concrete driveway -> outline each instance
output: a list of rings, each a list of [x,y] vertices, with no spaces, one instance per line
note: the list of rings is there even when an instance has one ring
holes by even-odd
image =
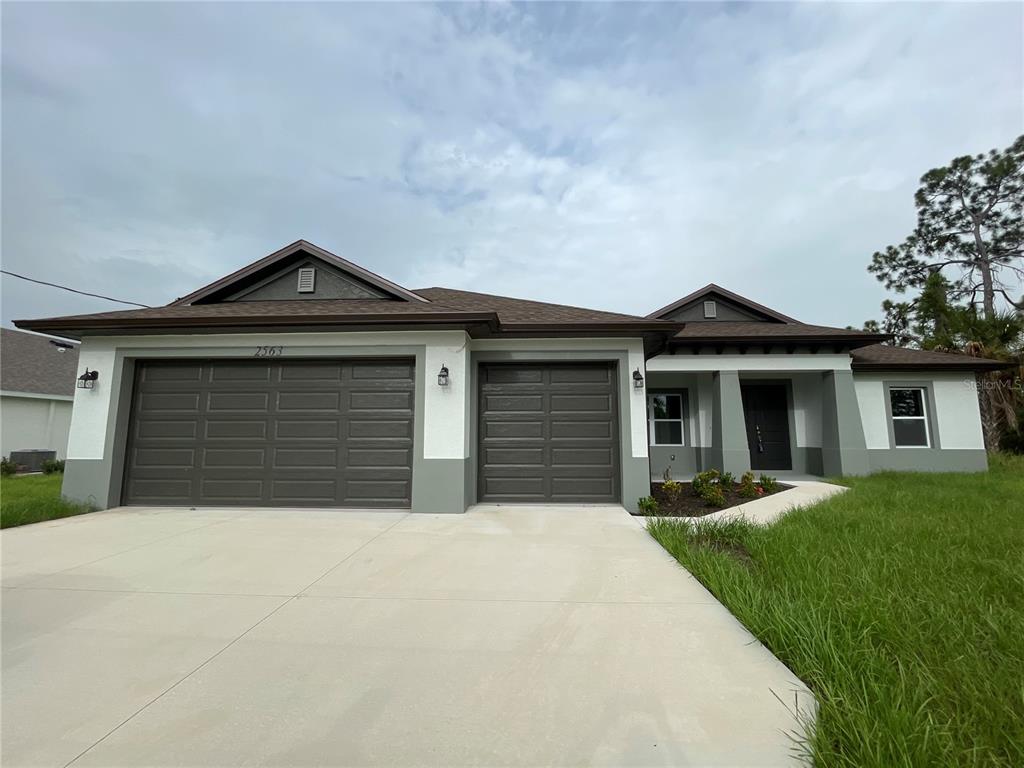
[[[791,764],[794,699],[805,687],[619,507],[539,508],[503,507],[447,516],[316,510],[120,509],[2,532],[2,753],[4,765],[96,766],[759,765]]]

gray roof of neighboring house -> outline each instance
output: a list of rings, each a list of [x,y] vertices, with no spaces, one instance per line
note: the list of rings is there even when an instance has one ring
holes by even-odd
[[[79,351],[77,343],[62,351],[52,343],[49,337],[3,328],[0,331],[0,390],[7,392],[20,392],[44,395],[73,396],[75,391]]]
[[[1013,367],[1017,364],[966,355],[892,346],[885,344],[876,344],[851,350],[852,366],[853,370],[913,370],[917,369],[970,371],[975,370],[994,370]]]

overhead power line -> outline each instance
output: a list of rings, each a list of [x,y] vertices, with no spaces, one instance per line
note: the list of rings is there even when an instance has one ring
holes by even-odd
[[[0,269],[0,273],[31,282],[60,289],[78,294],[102,299],[118,303],[136,306],[143,308],[150,308],[149,305],[128,301],[122,300],[99,294],[79,290],[65,286],[32,278],[5,270]]]

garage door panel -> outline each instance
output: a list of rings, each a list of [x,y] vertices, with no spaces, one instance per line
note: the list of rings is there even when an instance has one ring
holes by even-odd
[[[359,506],[408,507],[411,497],[413,442],[414,368],[408,361],[277,361],[212,361],[184,366],[178,362],[141,362],[137,372],[124,487],[124,503],[309,506]]]
[[[507,500],[519,499],[532,500],[545,495],[544,482],[544,476],[527,476],[501,477],[492,475],[484,478],[483,487],[484,495],[490,497],[501,497]]]
[[[552,419],[550,427],[552,439],[579,440],[595,439],[608,440],[613,437],[613,423],[607,419],[598,421],[565,421]]]
[[[135,426],[135,433],[139,438],[168,439],[195,439],[198,429],[198,423],[194,420],[139,420]]]
[[[565,448],[551,447],[551,460],[553,464],[563,466],[592,466],[604,468],[611,468],[614,462],[612,449],[608,447],[598,448],[589,448],[569,447]]]
[[[203,365],[191,363],[179,363],[147,369],[144,374],[144,380],[150,384],[156,384],[160,382],[180,382],[189,381],[198,383],[201,379],[203,370]]]
[[[255,412],[264,413],[268,410],[269,396],[265,391],[249,392],[222,392],[216,391],[208,394],[206,406],[207,413],[230,412]]]
[[[171,393],[165,392],[150,392],[143,395],[142,405],[146,413],[155,414],[162,412],[198,412],[200,405],[200,394],[196,392]]]
[[[234,468],[262,468],[265,462],[266,456],[265,450],[249,448],[207,448],[203,450],[202,467],[207,468],[229,467]]]
[[[610,364],[485,364],[480,371],[478,474],[478,496],[481,501],[543,502],[548,501],[619,501],[618,407],[615,368]]]
[[[283,440],[335,440],[339,439],[340,422],[336,420],[320,420],[312,418],[304,419],[279,419],[274,422],[275,432],[275,438]]]
[[[605,417],[611,412],[612,401],[610,395],[588,395],[576,393],[566,393],[562,394],[552,394],[550,400],[550,411],[554,414],[580,412],[587,412],[601,415]]]
[[[350,393],[349,404],[349,410],[356,411],[394,410],[407,411],[412,411],[412,392],[394,391],[355,391]]]
[[[187,479],[172,480],[164,479],[151,479],[139,478],[129,482],[129,491],[133,497],[153,503],[164,503],[177,504],[186,503],[191,496],[192,482]]]
[[[243,503],[258,504],[263,495],[264,481],[256,478],[246,479],[223,479],[207,478],[200,483],[201,491],[201,497],[209,500],[235,504]]]
[[[412,421],[407,419],[395,421],[391,415],[377,419],[371,419],[361,415],[358,420],[348,420],[348,438],[400,439],[412,439]]]
[[[263,420],[228,420],[220,418],[217,419],[209,419],[204,422],[206,440],[223,440],[240,439],[261,440],[265,438],[267,433],[267,422]]]
[[[307,412],[326,411],[337,411],[341,402],[341,394],[340,390],[321,392],[295,391],[283,391],[278,393],[277,406],[278,411],[303,411]]]
[[[250,363],[230,365],[210,368],[209,380],[215,383],[225,382],[259,382],[266,383],[271,380],[272,370],[270,365],[266,363]]]

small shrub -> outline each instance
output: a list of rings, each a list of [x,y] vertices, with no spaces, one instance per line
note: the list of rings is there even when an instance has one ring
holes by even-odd
[[[736,482],[734,474],[730,472],[722,472],[720,476],[719,483],[723,491],[727,491],[732,490]]]
[[[64,460],[58,460],[48,459],[42,462],[42,470],[44,474],[62,473],[64,472],[65,464]]]
[[[745,498],[754,498],[759,495],[758,488],[755,483],[755,477],[753,472],[747,471],[742,476],[740,482],[740,486],[738,491],[739,495]]]
[[[638,509],[641,514],[645,516],[654,516],[658,514],[659,510],[659,505],[656,499],[651,496],[647,496],[638,498]]]
[[[724,493],[721,487],[716,483],[705,486],[699,495],[708,506],[717,506],[721,507],[725,505],[726,501]]]
[[[778,483],[776,478],[763,474],[759,477],[759,484],[765,493],[772,493],[778,490]]]
[[[703,498],[705,490],[709,487],[713,486],[717,487],[720,476],[719,470],[712,469],[704,472],[698,473],[694,476],[691,487],[695,494]]]
[[[672,480],[667,480],[662,485],[662,490],[669,498],[674,500],[678,498],[682,491],[683,487],[682,483]]]
[[[10,476],[16,473],[17,466],[14,462],[7,458],[0,458],[0,476]]]

